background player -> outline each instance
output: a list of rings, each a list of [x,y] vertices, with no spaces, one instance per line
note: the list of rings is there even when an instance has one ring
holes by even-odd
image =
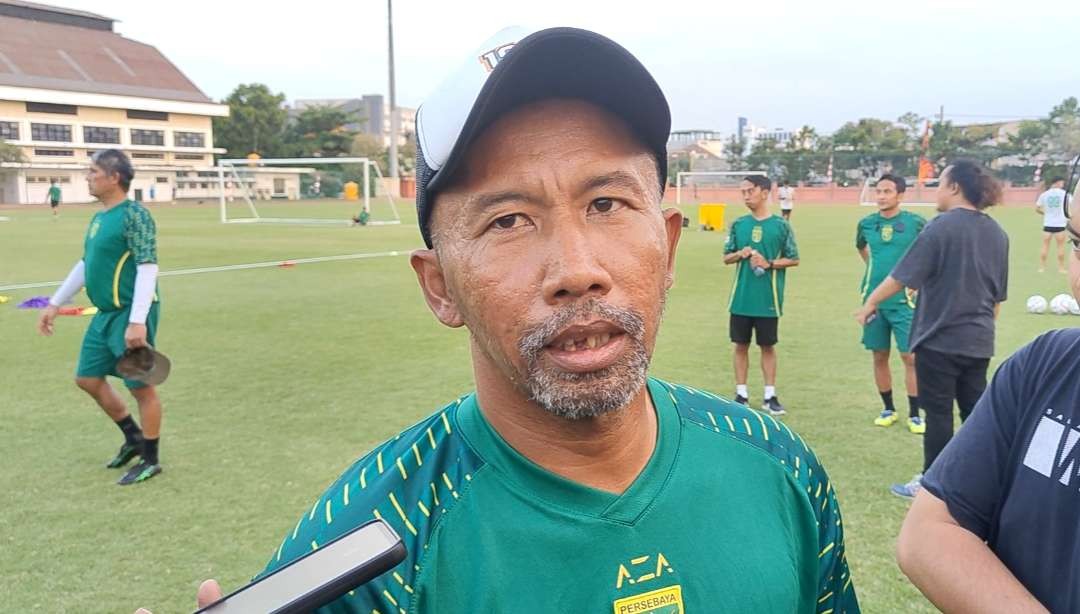
[[[856,247],[866,266],[861,287],[862,301],[885,279],[906,252],[926,224],[926,218],[900,208],[907,185],[903,177],[887,174],[878,179],[875,190],[879,211],[861,219],[857,226]],[[905,382],[909,405],[908,429],[914,434],[925,433],[925,425],[919,414],[914,356],[909,352],[909,335],[915,307],[913,294],[910,290],[897,294],[883,302],[878,310],[878,316],[863,327],[862,344],[873,353],[874,378],[884,405],[882,412],[874,421],[877,426],[889,427],[898,420],[893,400],[892,376],[889,364],[891,341],[890,337],[894,337],[905,368]]]
[[[770,178],[759,175],[750,175],[743,180],[740,189],[749,213],[733,222],[725,248],[724,264],[735,264],[734,286],[729,305],[730,315],[729,332],[734,346],[734,367],[736,382],[736,403],[749,404],[747,383],[749,367],[749,346],[753,335],[761,351],[761,367],[765,385],[762,409],[773,415],[782,415],[786,413],[776,394],[777,357],[775,347],[778,341],[778,324],[782,311],[786,269],[798,265],[799,257],[793,232],[787,221],[768,212],[768,198],[771,187]]]
[[[1048,183],[1049,188],[1038,197],[1036,205],[1036,211],[1043,215],[1043,234],[1040,258],[1039,273],[1044,271],[1050,244],[1052,237],[1056,239],[1059,265],[1059,271],[1065,273],[1065,241],[1065,229],[1067,222],[1064,211],[1065,191],[1065,179],[1056,176]]]
[[[52,214],[55,220],[58,216],[58,210],[61,200],[61,190],[56,180],[52,180],[47,193],[47,201],[51,208]]]
[[[780,201],[781,214],[785,220],[790,220],[793,208],[795,197],[795,188],[791,186],[785,181],[780,183],[778,191],[778,197]]]

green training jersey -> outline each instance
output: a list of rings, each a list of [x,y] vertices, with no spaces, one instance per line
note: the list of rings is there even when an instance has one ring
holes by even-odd
[[[48,191],[48,197],[50,201],[55,202],[59,202],[61,197],[61,189],[57,186],[51,186]]]
[[[896,265],[906,253],[928,221],[921,216],[902,209],[895,217],[887,218],[876,212],[865,217],[857,224],[856,245],[857,249],[868,247],[868,257],[860,288],[863,302],[891,272]],[[897,307],[914,308],[914,299],[908,292],[899,292],[882,303],[882,308]]]
[[[482,612],[665,614],[728,612],[829,613],[860,611],[846,559],[840,510],[828,476],[801,438],[781,422],[708,393],[651,379],[647,387],[657,414],[658,433],[655,452],[633,484],[620,495],[594,489],[548,472],[515,451],[487,422],[474,394],[468,395],[375,449],[343,473],[288,532],[263,573],[268,573],[371,519],[380,518],[390,523],[404,540],[409,555],[398,567],[319,610],[324,613],[379,614],[459,614]]]
[[[737,261],[729,307],[731,314],[754,317],[780,317],[782,312],[786,273],[784,269],[768,269],[760,276],[755,274],[749,259]],[[793,231],[789,223],[781,217],[773,215],[763,220],[758,220],[748,214],[737,219],[732,225],[725,247],[725,254],[736,252],[749,245],[770,261],[780,258],[798,259],[798,252]]]
[[[156,228],[153,218],[147,209],[137,202],[128,200],[96,213],[92,218],[84,242],[85,284],[87,294],[94,306],[103,311],[114,311],[130,307],[133,298],[137,264],[157,263]]]

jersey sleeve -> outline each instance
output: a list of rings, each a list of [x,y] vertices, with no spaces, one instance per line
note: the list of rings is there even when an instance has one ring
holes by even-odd
[[[983,540],[988,539],[994,517],[999,507],[1010,464],[1019,415],[1025,407],[1024,401],[1032,396],[1027,387],[1038,382],[1040,367],[1033,362],[1033,348],[1040,344],[1036,341],[1017,352],[1000,367],[968,419],[935,461],[922,480],[922,486],[945,503],[952,517],[963,527]]]
[[[1046,204],[1046,200],[1047,192],[1042,192],[1038,197],[1036,201],[1036,206],[1038,207],[1045,208]]]
[[[795,260],[799,260],[799,255],[793,229],[789,223],[784,222],[784,228],[783,241],[781,249],[781,256],[788,259]]]
[[[724,254],[729,254],[738,251],[736,236],[736,226],[738,222],[732,223],[732,225],[725,243]]]
[[[856,227],[856,232],[855,245],[858,250],[861,250],[867,247],[868,243],[862,231],[862,222],[859,222]]]
[[[811,503],[816,507],[819,535],[818,609],[818,614],[856,614],[861,611],[854,588],[846,556],[843,524],[835,492],[824,468],[815,459],[811,459],[811,466],[820,477],[817,486],[820,490],[820,498],[811,497]]]
[[[123,234],[133,258],[136,264],[157,264],[156,225],[151,215],[143,206],[129,206],[125,214]]]

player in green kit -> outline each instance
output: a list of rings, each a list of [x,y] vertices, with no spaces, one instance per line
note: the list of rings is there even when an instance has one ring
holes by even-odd
[[[125,153],[110,148],[94,155],[87,180],[90,193],[102,202],[105,208],[94,215],[85,236],[84,255],[50,300],[39,321],[41,334],[52,335],[59,308],[84,287],[91,303],[100,310],[90,322],[81,347],[76,375],[76,384],[93,398],[124,434],[124,441],[115,457],[106,466],[110,468],[121,468],[138,455],[141,460],[119,479],[118,484],[126,485],[144,481],[161,472],[158,449],[162,409],[155,387],[125,379],[125,384],[137,401],[142,425],[141,429],[127,411],[126,405],[104,378],[118,375],[114,366],[126,349],[154,345],[159,309],[156,282],[158,272],[155,224],[149,212],[140,204],[127,198],[127,192],[135,173]]]
[[[843,527],[833,485],[807,444],[782,422],[709,393],[647,377],[667,291],[673,282],[682,215],[662,204],[670,116],[664,95],[644,67],[622,47],[590,31],[556,27],[531,33],[506,29],[485,44],[419,108],[417,128],[418,219],[426,247],[410,257],[428,307],[443,325],[467,329],[476,389],[375,448],[345,471],[300,517],[282,525],[284,539],[271,548],[267,574],[373,518],[383,518],[402,536],[409,554],[394,570],[340,597],[320,612],[367,614],[576,613],[648,614],[726,612],[801,614],[859,612],[844,549]],[[219,587],[208,581],[199,589],[202,604],[220,595]]]
[[[56,180],[55,179],[51,181],[47,194],[47,201],[51,208],[52,214],[54,220],[58,218],[58,210],[61,200],[61,190]]]
[[[739,218],[732,224],[725,248],[724,263],[736,265],[730,301],[730,338],[734,346],[734,365],[736,384],[736,403],[749,404],[748,382],[749,350],[752,335],[761,351],[761,367],[765,384],[762,409],[777,417],[786,413],[776,394],[778,326],[782,310],[787,268],[798,266],[799,256],[792,228],[786,220],[770,213],[767,202],[772,182],[764,175],[749,175],[741,182],[741,192],[750,213]]]
[[[889,274],[910,247],[927,222],[923,217],[900,208],[907,182],[900,176],[885,174],[877,182],[875,187],[878,212],[865,217],[857,224],[856,247],[866,266],[860,287],[862,302]],[[862,341],[865,348],[873,353],[874,377],[884,408],[873,424],[884,427],[892,426],[898,419],[893,400],[892,379],[889,363],[892,336],[894,337],[905,368],[905,381],[909,405],[908,429],[915,434],[924,434],[926,426],[919,414],[917,383],[913,354],[909,352],[909,334],[914,314],[915,300],[913,292],[909,290],[897,294],[881,304],[876,317],[864,326]]]

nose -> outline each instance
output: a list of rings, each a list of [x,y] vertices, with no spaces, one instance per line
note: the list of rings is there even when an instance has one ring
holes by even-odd
[[[554,305],[571,302],[592,296],[600,297],[608,294],[612,290],[613,281],[610,273],[602,261],[603,246],[595,231],[591,233],[587,227],[561,228],[553,232],[547,243],[547,271],[543,289],[545,301]]]

